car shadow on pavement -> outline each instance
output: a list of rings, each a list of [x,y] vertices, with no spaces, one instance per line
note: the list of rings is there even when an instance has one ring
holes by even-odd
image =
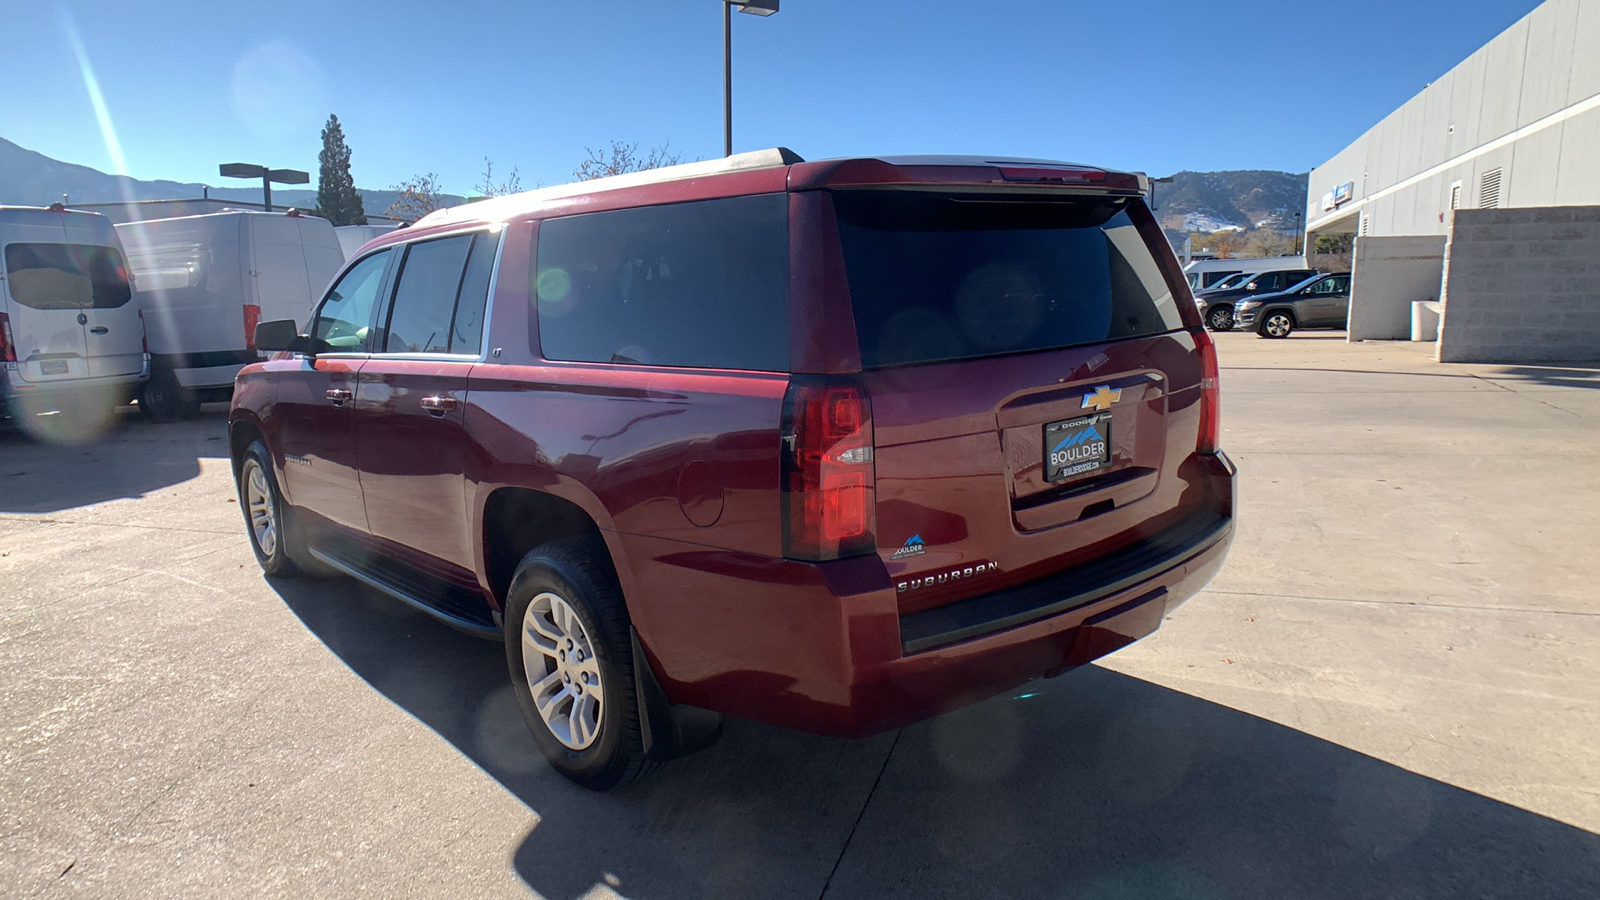
[[[12,422],[0,423],[0,513],[37,513],[56,512],[115,499],[134,498],[199,476],[201,458],[228,458],[227,405],[213,403],[193,419],[162,425],[147,422],[132,409],[120,409],[108,430],[92,443],[52,444],[32,438]]]
[[[273,583],[287,605],[345,664],[501,783],[535,813],[512,862],[521,878],[542,896],[713,897],[827,897],[1346,898],[1600,897],[1600,836],[1422,775],[1277,723],[1099,667],[1089,667],[888,735],[861,741],[832,740],[730,719],[720,743],[612,794],[597,795],[571,785],[544,766],[509,692],[500,646],[456,632],[346,579]]]

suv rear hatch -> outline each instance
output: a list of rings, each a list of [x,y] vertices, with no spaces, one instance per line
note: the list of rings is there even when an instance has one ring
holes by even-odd
[[[1197,448],[1202,360],[1178,302],[1188,303],[1168,248],[1141,198],[1056,188],[986,190],[931,186],[834,190],[833,197],[874,433],[876,547],[896,585],[902,616],[1037,579],[1144,539],[1184,517],[1186,496],[1177,469]]]

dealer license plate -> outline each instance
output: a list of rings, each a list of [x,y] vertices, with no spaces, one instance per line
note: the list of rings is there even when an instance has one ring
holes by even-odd
[[[64,375],[69,373],[69,365],[67,360],[45,360],[40,362],[41,375]]]
[[[1050,482],[1064,481],[1106,468],[1110,465],[1110,434],[1112,415],[1107,412],[1053,423],[1045,425],[1046,479]]]

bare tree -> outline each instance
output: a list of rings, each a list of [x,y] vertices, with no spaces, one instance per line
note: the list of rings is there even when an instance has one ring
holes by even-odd
[[[418,175],[391,188],[402,195],[386,211],[386,215],[408,222],[414,222],[444,206],[436,174],[430,172]]]
[[[642,156],[638,153],[638,142],[629,143],[613,140],[609,150],[596,150],[586,147],[588,158],[582,161],[574,173],[575,180],[582,181],[680,164],[682,155],[669,151],[670,142],[650,149]]]
[[[523,189],[521,185],[518,167],[513,167],[506,178],[498,182],[494,179],[492,159],[484,156],[485,171],[478,184],[474,186],[475,193],[480,197],[497,197],[521,192]]]

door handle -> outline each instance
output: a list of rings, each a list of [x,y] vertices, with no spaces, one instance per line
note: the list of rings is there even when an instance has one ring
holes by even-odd
[[[446,413],[456,408],[457,402],[455,398],[447,396],[430,396],[422,398],[420,402],[421,407],[436,417],[441,417]]]
[[[354,398],[352,391],[344,389],[328,389],[326,392],[327,399],[333,402],[337,407]]]
[[[104,335],[108,333],[109,329],[104,326],[95,326],[90,329],[90,333],[97,335]]]

